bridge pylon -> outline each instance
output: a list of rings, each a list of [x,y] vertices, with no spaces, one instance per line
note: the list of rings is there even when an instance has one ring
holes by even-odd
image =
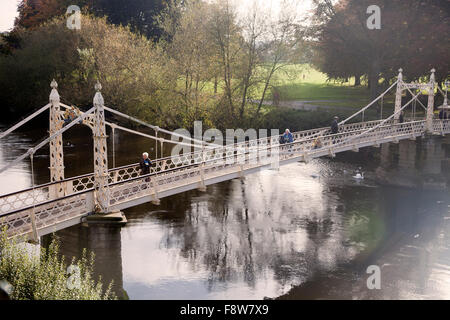
[[[56,182],[64,180],[64,155],[63,150],[62,133],[49,142],[50,160],[50,182]],[[52,88],[49,99],[51,104],[49,118],[49,135],[51,136],[61,129],[64,121],[61,119],[60,102],[60,96],[57,90],[58,86],[57,82],[53,79],[50,86]],[[63,196],[63,190],[57,185],[52,187],[51,194],[52,198]]]
[[[400,113],[399,112],[402,106],[402,94],[404,89],[403,88],[403,73],[402,75],[403,69],[400,68],[399,70],[397,87],[396,91],[395,106],[394,112],[395,114],[394,119],[395,123],[398,123],[400,117]]]
[[[411,89],[422,91],[420,92],[426,91],[428,95],[428,104],[426,108],[426,131],[432,134],[433,130],[434,106],[435,87],[436,89],[435,76],[435,71],[434,67],[431,71],[430,80],[428,83],[421,83],[415,82],[407,83],[403,81],[403,70],[399,69],[397,88],[396,93],[394,114],[394,122],[398,124],[400,116],[400,111],[402,108],[402,95],[404,90],[408,90],[413,96]]]
[[[95,199],[95,203],[98,211],[102,213],[109,213],[110,192],[108,182],[109,177],[108,170],[107,143],[105,120],[104,100],[101,92],[102,86],[98,81],[95,86],[96,93],[94,97],[93,102],[95,108],[93,120],[94,120],[93,130],[94,150],[94,179]]]
[[[433,133],[433,126],[434,106],[434,98],[435,92],[434,94],[435,84],[435,71],[434,67],[431,71],[430,80],[428,91],[428,103],[427,107],[426,124],[426,128],[428,133]]]

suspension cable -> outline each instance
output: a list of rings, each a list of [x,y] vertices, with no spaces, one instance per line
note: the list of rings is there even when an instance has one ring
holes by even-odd
[[[158,140],[156,139],[155,141],[155,157],[157,160],[158,156]],[[155,132],[155,135],[157,139],[158,135],[158,130],[155,130],[156,134]]]
[[[50,103],[30,115],[24,119],[20,121],[16,124],[4,132],[3,131],[0,135],[0,139],[6,136],[29,121],[48,109],[49,109],[51,105]]]
[[[343,125],[344,124],[348,121],[355,117],[369,108],[379,100],[386,94],[396,85],[398,84],[399,80],[397,80],[385,91],[379,96],[365,107],[360,110],[352,115],[346,119],[340,122],[339,125]]]
[[[333,146],[333,148],[336,148],[338,146],[343,144],[344,143],[348,143],[348,142],[365,135],[377,129],[393,118],[398,114],[400,113],[407,107],[420,95],[421,95],[421,92],[420,92],[415,96],[406,104],[401,109],[394,113],[388,118],[384,120],[379,124],[365,131],[358,135],[350,137],[349,139],[343,142],[340,142]]]
[[[162,133],[170,134],[177,137],[187,139],[195,143],[202,145],[204,144],[209,145],[216,147],[220,145],[210,143],[193,138],[172,132],[156,126],[147,123],[134,117],[130,116],[118,111],[105,106],[104,105],[104,109],[110,112],[125,118],[127,119],[148,127],[154,130],[164,132]]]
[[[110,122],[105,122],[105,124],[109,126],[113,125],[116,129],[124,131],[133,134],[141,136],[147,138],[162,142],[166,142],[171,144],[175,144],[189,147],[193,147],[191,146],[193,145],[182,142],[169,140],[162,138],[157,138],[151,135],[147,134],[124,127],[114,124],[108,123]],[[207,147],[212,149],[214,149],[211,147]]]
[[[115,125],[111,125],[112,131],[112,140],[113,152],[112,150],[113,156],[113,168],[117,167],[116,166],[115,155]]]
[[[384,95],[381,99],[381,110],[380,114],[381,112],[380,116],[380,120],[384,119],[383,118],[383,111],[384,99]]]
[[[34,180],[34,150],[32,149],[30,149],[30,154],[31,170],[31,180],[33,191],[33,199],[34,197],[34,189],[35,185]]]
[[[14,160],[14,161],[0,169],[0,173],[4,172],[5,171],[9,168],[15,165],[30,155],[31,149],[34,152],[38,150],[58,136],[60,135],[78,123],[78,122],[83,120],[96,109],[94,107],[82,114],[75,119],[70,123],[56,132],[48,138],[47,138],[33,148],[28,150],[28,151],[15,159]]]
[[[32,227],[33,240],[37,242],[39,241],[35,217],[36,199],[35,187],[34,172],[34,154],[35,152],[34,148],[30,148],[32,149],[29,149],[30,153],[31,171],[32,195],[33,193],[33,205],[31,214],[30,219]]]
[[[419,100],[415,100],[418,101],[421,106],[426,110],[427,110],[427,107],[423,105],[421,101]],[[414,96],[414,93],[408,88],[406,89],[410,92],[411,96]]]
[[[398,78],[388,89],[381,94],[374,100],[371,102],[366,106],[353,114],[344,120],[338,123],[339,126],[343,125],[347,122],[355,117],[361,113],[363,113],[369,108],[386,95],[393,87],[399,83],[399,82]],[[322,131],[312,135],[306,138],[313,138],[318,136],[322,136],[328,129]]]

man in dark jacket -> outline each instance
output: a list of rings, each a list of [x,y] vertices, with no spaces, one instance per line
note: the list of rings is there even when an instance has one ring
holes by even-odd
[[[338,119],[340,119],[336,116],[335,116],[331,125],[331,130],[332,134],[336,134],[339,133],[339,128]]]
[[[404,113],[402,110],[399,117],[399,123],[404,123]]]

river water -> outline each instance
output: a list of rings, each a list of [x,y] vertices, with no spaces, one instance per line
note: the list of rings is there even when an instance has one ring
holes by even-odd
[[[378,177],[382,161],[381,149],[367,148],[358,153],[343,153],[334,159],[326,158],[315,160],[308,164],[296,163],[273,170],[268,170],[208,187],[206,193],[193,191],[163,199],[160,206],[145,204],[124,211],[129,223],[121,229],[77,226],[58,232],[62,253],[67,256],[79,256],[84,247],[95,252],[96,258],[96,272],[109,281],[113,279],[118,296],[134,299],[257,299],[270,298],[295,299],[450,299],[450,193],[446,190],[424,190],[418,187],[398,187],[381,184]],[[68,144],[64,149],[67,177],[92,172],[92,138],[88,129],[76,128],[63,138]],[[46,134],[45,130],[34,129],[14,134],[0,141],[0,167],[31,147]],[[137,161],[143,150],[155,157],[154,142],[119,133],[115,142],[117,166]],[[0,176],[0,194],[12,192],[31,185],[31,170],[29,161],[24,161]],[[43,149],[36,155],[34,163],[35,183],[48,182],[48,149]],[[368,290],[366,269],[372,265],[380,266],[381,274],[381,289]],[[364,181],[352,178],[357,170],[364,172]],[[418,161],[416,154],[409,154],[412,160]],[[48,243],[48,236],[41,242]]]

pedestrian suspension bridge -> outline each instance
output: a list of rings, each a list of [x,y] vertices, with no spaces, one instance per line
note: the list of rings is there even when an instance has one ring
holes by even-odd
[[[280,136],[272,136],[233,144],[221,145],[206,142],[177,134],[149,124],[105,106],[99,82],[95,87],[96,91],[92,108],[85,112],[79,112],[71,123],[64,123],[65,115],[71,107],[61,102],[55,80],[51,84],[50,103],[9,129],[0,133],[0,140],[38,115],[49,109],[50,117],[49,137],[1,169],[0,174],[21,161],[30,158],[33,177],[33,155],[49,142],[50,158],[50,182],[42,185],[34,185],[27,189],[8,194],[0,195],[0,228],[6,228],[9,237],[22,236],[26,239],[38,241],[39,237],[80,223],[95,213],[106,214],[149,202],[159,204],[159,199],[194,189],[205,191],[208,185],[242,177],[260,170],[273,168],[299,161],[307,162],[315,158],[327,156],[334,157],[337,152],[357,151],[361,148],[372,146],[378,147],[384,143],[397,143],[402,140],[413,139],[426,135],[445,135],[450,133],[450,120],[434,118],[434,100],[437,89],[444,97],[444,104],[439,108],[450,112],[446,94],[435,84],[434,68],[428,83],[405,83],[400,68],[397,80],[375,100],[351,116],[339,123],[339,133],[333,135],[329,128],[321,128],[293,133],[294,143],[280,144]],[[141,176],[139,164],[109,168],[108,161],[106,126],[111,126],[113,137],[115,130],[121,130],[164,143],[187,145],[195,151],[153,160],[150,174]],[[79,123],[92,128],[94,144],[94,173],[70,178],[65,178],[62,133]],[[364,121],[364,113],[383,99],[395,87],[395,112],[386,118],[374,121]],[[105,111],[154,129],[155,135],[147,134],[105,121]],[[400,120],[402,112],[414,105],[414,114],[417,103],[424,109],[424,117]],[[158,136],[159,132],[182,138],[184,142],[175,142]],[[402,94],[408,90],[412,97],[410,101],[402,106]],[[417,97],[428,94],[428,106],[423,105]],[[361,116],[362,122],[355,122]]]

